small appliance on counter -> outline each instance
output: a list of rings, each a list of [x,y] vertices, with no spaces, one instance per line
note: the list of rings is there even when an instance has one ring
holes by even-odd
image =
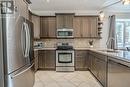
[[[35,43],[34,41],[34,49],[40,49],[44,47],[44,42],[40,41],[36,41]]]
[[[75,71],[74,66],[74,51],[73,47],[71,43],[59,43],[57,44],[56,57],[56,71],[66,71],[64,72],[71,71]]]
[[[94,41],[93,40],[89,40],[90,49],[91,48],[93,48],[93,45]]]

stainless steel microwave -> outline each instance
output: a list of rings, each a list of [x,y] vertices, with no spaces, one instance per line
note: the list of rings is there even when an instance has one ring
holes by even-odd
[[[57,38],[73,38],[74,37],[73,34],[73,29],[57,29]]]

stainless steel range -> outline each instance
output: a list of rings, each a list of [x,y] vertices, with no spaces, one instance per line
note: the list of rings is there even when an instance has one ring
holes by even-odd
[[[74,51],[73,46],[69,43],[59,43],[57,44],[56,57],[56,71],[74,71],[75,70],[74,67]]]

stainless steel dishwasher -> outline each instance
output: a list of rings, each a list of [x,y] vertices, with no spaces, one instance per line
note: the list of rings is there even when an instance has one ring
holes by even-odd
[[[130,67],[128,67],[122,64],[112,60],[109,60],[108,63],[108,87],[130,87]]]

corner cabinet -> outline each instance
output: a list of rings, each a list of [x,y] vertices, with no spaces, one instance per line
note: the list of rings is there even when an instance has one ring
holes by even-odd
[[[40,17],[40,38],[56,38],[56,17]]]
[[[76,16],[75,15],[73,24],[74,32],[74,37],[79,38],[100,38],[100,36],[98,34],[98,17],[96,16],[88,17],[90,16]]]
[[[55,56],[56,58],[55,53],[56,55],[55,50],[41,50],[39,51],[38,52],[38,69],[45,70],[55,70],[55,66],[56,62],[54,61],[56,61]]]
[[[17,8],[20,16],[22,16],[26,18],[27,19],[29,19],[29,13],[28,8],[28,4],[26,0],[13,0],[15,1],[15,5]]]

